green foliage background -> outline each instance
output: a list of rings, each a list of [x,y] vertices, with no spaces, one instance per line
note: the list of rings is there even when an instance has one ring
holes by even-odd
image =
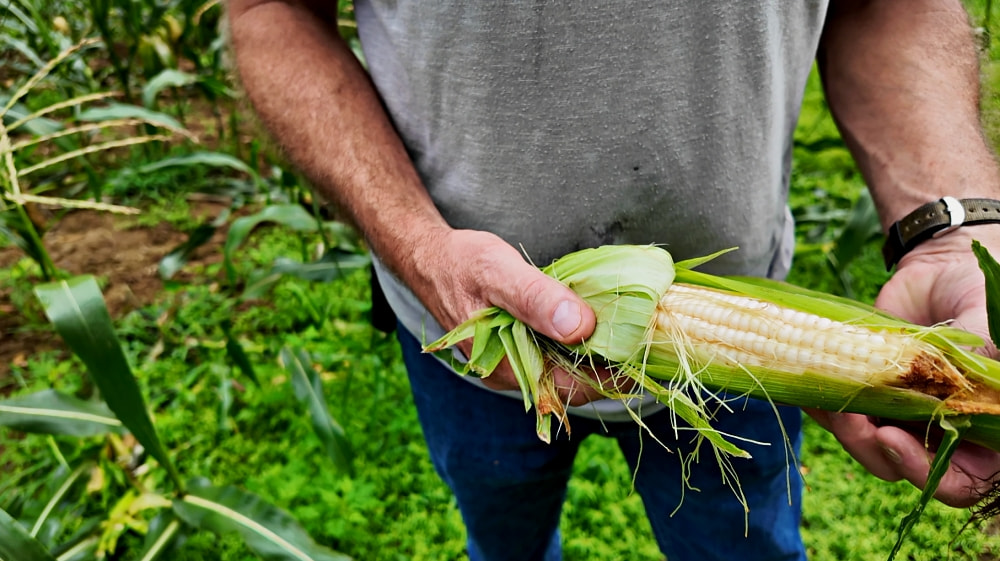
[[[422,440],[403,367],[394,341],[368,326],[369,291],[366,273],[357,272],[328,284],[283,277],[265,299],[237,303],[219,288],[225,273],[217,263],[187,267],[188,281],[168,283],[158,301],[118,320],[119,334],[151,408],[158,429],[181,472],[205,474],[217,484],[235,482],[290,511],[318,542],[363,560],[465,560],[462,522],[449,492],[433,472]],[[791,282],[871,301],[886,278],[876,239],[858,247],[858,257],[839,271],[829,265],[828,254],[864,186],[829,117],[816,76],[811,77],[798,131],[790,199],[798,220],[799,247]],[[880,482],[854,463],[827,433],[807,420],[802,466],[806,485],[803,533],[813,561],[882,559],[892,547],[898,523],[919,498],[909,484]],[[566,560],[661,560],[627,468],[612,440],[594,437],[584,443],[574,469],[562,523]],[[66,456],[107,445],[0,430],[0,506],[21,505],[24,521],[37,514],[38,497],[47,496],[46,477],[59,468],[53,444]],[[334,470],[276,358],[285,345],[307,349],[315,361],[332,414],[343,425],[354,448],[356,475],[351,479]],[[181,168],[140,175],[141,181],[110,182],[109,196],[142,205],[143,213],[130,227],[168,222],[186,230],[195,227],[185,194],[228,181],[206,171]],[[899,558],[917,560],[960,559],[983,561],[1000,558],[1000,538],[994,525],[960,532],[970,513],[932,504]],[[233,119],[250,119],[236,103],[220,121],[218,149],[246,159],[264,163],[265,185],[241,186],[251,208],[281,200],[296,200],[303,192],[292,171],[263,147],[242,145],[224,132]],[[54,351],[32,355],[24,366],[12,365],[12,380],[0,380],[0,387],[21,394],[52,387],[81,396],[93,391],[78,360],[64,352]],[[256,231],[240,253],[236,266],[242,276],[270,266],[277,257],[298,256],[325,241],[320,235],[272,227]],[[168,558],[182,561],[255,559],[239,539],[195,532]],[[73,517],[107,510],[130,483],[111,480],[63,505]],[[220,328],[226,321],[249,354],[263,385],[252,385],[227,363]],[[996,49],[991,42],[984,59],[986,129],[994,140],[998,135]],[[161,110],[182,116],[198,92],[183,88],[161,103]],[[40,3],[43,19],[85,17],[73,3]],[[113,559],[138,559],[143,536],[126,532]],[[153,58],[129,72],[136,88],[170,61]],[[0,273],[20,282],[32,282],[38,274],[25,259]],[[139,168],[152,154],[137,150],[116,157],[122,169]],[[198,74],[227,80],[223,69],[201,59]],[[325,312],[319,323],[303,305],[301,293]],[[62,83],[45,94],[56,100],[69,89],[88,86]],[[974,22],[986,22],[986,4],[970,4]],[[25,329],[48,329],[30,318]],[[100,79],[114,80],[114,71]]]

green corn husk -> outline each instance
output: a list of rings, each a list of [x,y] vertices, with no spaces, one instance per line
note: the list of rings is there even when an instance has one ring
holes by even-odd
[[[967,351],[984,343],[979,337],[944,325],[928,327],[908,323],[864,304],[770,280],[709,275],[692,269],[718,255],[675,263],[667,251],[655,246],[608,246],[571,253],[542,270],[578,293],[594,310],[598,320],[594,334],[580,345],[561,345],[535,332],[498,307],[484,310],[424,349],[438,352],[472,336],[474,347],[467,363],[454,365],[460,373],[487,377],[507,356],[523,393],[526,410],[535,407],[539,437],[547,442],[551,437],[553,415],[569,429],[564,407],[553,385],[550,371],[556,366],[578,374],[584,380],[591,364],[609,367],[615,377],[626,377],[665,404],[726,456],[749,457],[747,453],[712,428],[712,411],[730,395],[747,395],[782,404],[844,412],[853,412],[906,421],[938,421],[946,417],[968,416],[972,424],[964,438],[1000,451],[1000,363]],[[874,380],[840,376],[835,365],[797,367],[789,364],[734,364],[714,359],[689,345],[682,334],[667,338],[656,322],[661,300],[673,283],[709,288],[726,293],[750,297],[884,334],[903,334],[913,337],[958,376],[954,391],[944,396],[940,385],[893,381],[889,384]],[[609,398],[627,400],[636,396],[616,391],[617,383],[598,387]]]

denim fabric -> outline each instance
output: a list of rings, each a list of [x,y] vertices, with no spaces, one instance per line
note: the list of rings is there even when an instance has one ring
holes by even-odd
[[[418,341],[402,327],[398,331],[418,413],[435,469],[454,492],[467,529],[470,561],[558,561],[561,557],[559,520],[574,457],[582,440],[592,434],[616,438],[631,468],[636,469],[635,486],[641,496],[659,546],[670,561],[806,560],[799,530],[802,485],[796,470],[786,470],[789,460],[772,406],[761,401],[741,399],[730,403],[735,414],[721,416],[718,429],[749,440],[777,443],[769,447],[742,441],[741,446],[752,454],[754,460],[732,460],[749,507],[749,526],[731,488],[726,486],[707,442],[701,448],[700,461],[690,464],[690,483],[698,491],[686,490],[681,507],[681,454],[691,451],[690,432],[683,432],[675,439],[668,410],[644,419],[670,451],[639,431],[634,423],[606,423],[574,416],[571,439],[562,430],[550,445],[537,440],[534,411],[525,413],[522,402],[484,390],[463,380],[430,355],[422,354]],[[781,418],[797,455],[801,439],[801,411],[781,407]]]

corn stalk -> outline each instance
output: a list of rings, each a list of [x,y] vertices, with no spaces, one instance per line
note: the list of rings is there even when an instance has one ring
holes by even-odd
[[[30,184],[25,183],[27,176],[43,170],[67,166],[71,161],[86,161],[87,157],[109,150],[151,142],[167,140],[178,134],[193,139],[189,133],[162,116],[151,112],[134,114],[127,118],[110,117],[93,122],[69,125],[52,132],[20,134],[24,129],[31,130],[30,123],[38,121],[50,114],[69,109],[78,109],[86,104],[105,100],[118,95],[114,92],[100,92],[78,96],[31,111],[17,119],[5,119],[18,102],[27,97],[57,67],[79,51],[95,43],[95,39],[88,39],[66,49],[44,65],[15,90],[0,110],[0,231],[7,235],[30,257],[38,263],[43,280],[51,282],[57,275],[57,269],[42,241],[44,224],[33,216],[31,205],[46,205],[65,208],[83,208],[111,212],[134,214],[137,209],[95,201],[83,201],[32,193]],[[138,125],[151,125],[166,133],[112,139],[90,145],[79,145],[72,149],[51,151],[50,155],[29,164],[20,163],[18,155],[41,145],[55,144],[59,147],[66,146],[58,143],[68,138],[84,138],[84,135],[105,134]]]

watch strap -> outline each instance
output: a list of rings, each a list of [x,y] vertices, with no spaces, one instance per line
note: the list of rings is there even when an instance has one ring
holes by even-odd
[[[892,225],[889,230],[882,250],[887,270],[891,270],[905,254],[921,243],[929,239],[943,235],[962,226],[992,223],[1000,223],[1000,201],[986,198],[956,199],[949,196],[923,205]]]

